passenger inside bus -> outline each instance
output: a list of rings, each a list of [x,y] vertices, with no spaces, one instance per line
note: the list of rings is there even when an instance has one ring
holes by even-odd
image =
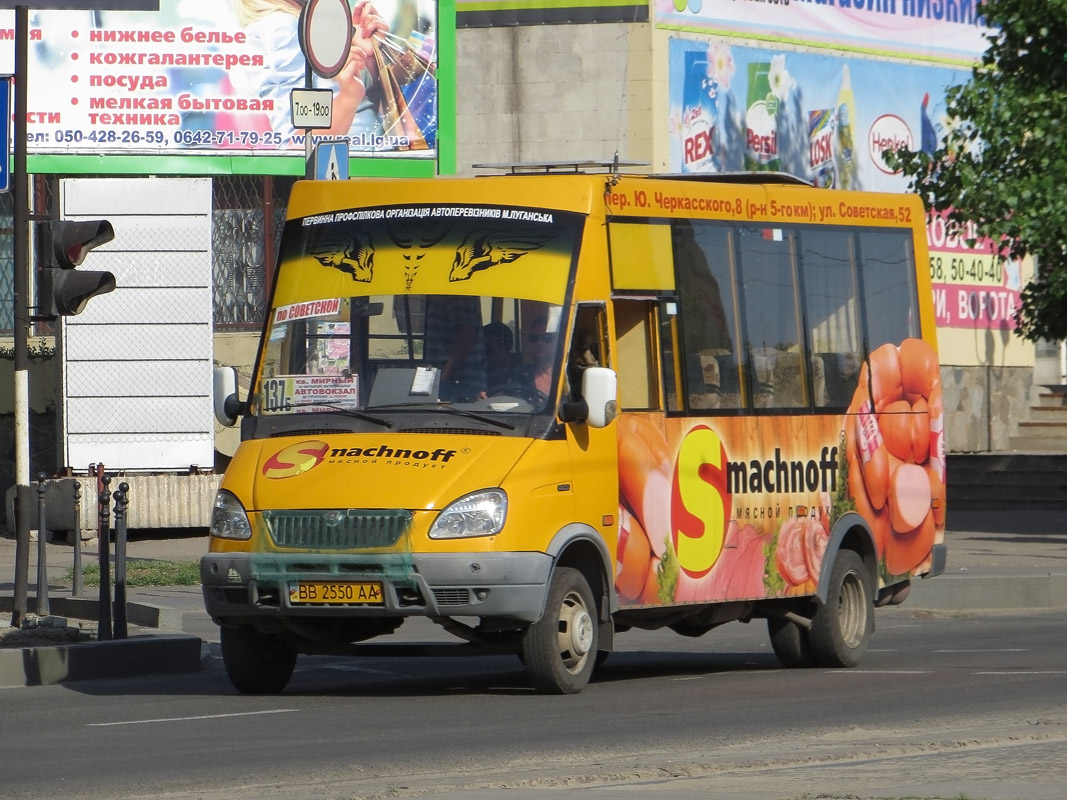
[[[517,354],[513,352],[514,338],[511,328],[502,321],[494,321],[484,325],[483,332],[487,361],[487,386],[489,395],[505,393],[506,388],[523,382]]]
[[[427,298],[425,318],[425,359],[441,370],[440,399],[449,402],[471,402],[487,396],[486,355],[482,327],[482,318],[478,298],[467,296],[442,296],[432,295]]]
[[[528,385],[542,395],[550,397],[552,388],[551,384],[553,361],[556,350],[557,333],[548,331],[548,316],[538,316],[532,323],[527,335],[530,360],[525,369],[525,375]]]

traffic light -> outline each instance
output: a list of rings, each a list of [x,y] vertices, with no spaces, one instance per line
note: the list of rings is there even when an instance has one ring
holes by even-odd
[[[53,266],[41,271],[39,294],[40,305],[48,310],[48,317],[75,315],[81,313],[92,297],[113,291],[116,287],[115,276],[109,272],[76,270],[89,251],[114,239],[114,229],[108,220],[82,220],[78,221],[62,220],[49,223],[48,233]]]

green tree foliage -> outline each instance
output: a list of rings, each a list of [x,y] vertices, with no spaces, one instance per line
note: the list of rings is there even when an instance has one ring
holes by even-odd
[[[1038,266],[1033,281],[1023,288],[1016,333],[1030,341],[1067,339],[1067,0],[983,0],[980,7],[988,26],[996,32],[980,63],[973,68],[970,83],[948,89],[946,115],[951,122],[933,153],[903,150],[886,156],[912,180],[911,188],[923,197],[928,209],[947,213],[951,224],[975,223],[974,234],[1003,243],[1000,257],[1016,259],[1032,254]]]

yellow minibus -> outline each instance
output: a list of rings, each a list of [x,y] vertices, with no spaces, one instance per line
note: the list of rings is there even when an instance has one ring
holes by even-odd
[[[858,665],[872,638],[875,607],[905,600],[911,580],[944,571],[945,467],[941,389],[922,205],[915,196],[822,190],[785,174],[633,175],[593,162],[533,166],[481,177],[298,182],[291,195],[268,312],[250,388],[242,400],[232,368],[215,370],[215,411],[224,424],[240,424],[241,440],[218,490],[201,579],[206,608],[218,625],[227,675],[242,693],[279,692],[288,684],[298,654],[396,654],[392,635],[408,617],[428,617],[456,639],[435,647],[454,654],[511,653],[520,657],[537,691],[578,693],[627,629],[663,629],[697,637],[726,622],[765,620],[773,650],[786,667]]]

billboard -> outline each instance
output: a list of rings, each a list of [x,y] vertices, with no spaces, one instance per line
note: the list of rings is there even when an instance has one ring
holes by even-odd
[[[989,31],[979,11],[980,0],[814,0],[653,0],[655,22],[659,27],[744,37],[923,60],[953,62],[969,66],[987,47]]]
[[[333,128],[314,131],[314,141],[344,141],[351,156],[390,160],[397,164],[436,161],[440,137],[441,21],[436,0],[358,0],[352,6],[354,36],[350,60],[333,80],[308,75],[298,36],[299,4],[257,2],[253,0],[161,0],[159,12],[95,11],[31,11],[29,20],[27,153],[31,156],[231,156],[296,157],[302,165],[307,131],[293,127],[290,117],[290,89],[330,88],[334,96]],[[0,72],[14,69],[14,12],[0,12]],[[449,36],[454,36],[454,18],[443,20]],[[61,171],[63,163],[51,161],[54,171]]]
[[[784,171],[822,187],[905,193],[910,185],[885,162],[884,151],[904,147],[932,152],[950,121],[945,112],[946,88],[969,81],[970,69],[922,62],[885,61],[863,56],[739,46],[727,38],[713,37],[702,41],[672,38],[669,44],[669,170],[682,173],[749,171]],[[989,240],[968,244],[975,234],[953,230],[937,217],[927,226],[937,322],[941,328],[973,328],[1014,329],[1021,288],[1019,263],[999,261]]]

